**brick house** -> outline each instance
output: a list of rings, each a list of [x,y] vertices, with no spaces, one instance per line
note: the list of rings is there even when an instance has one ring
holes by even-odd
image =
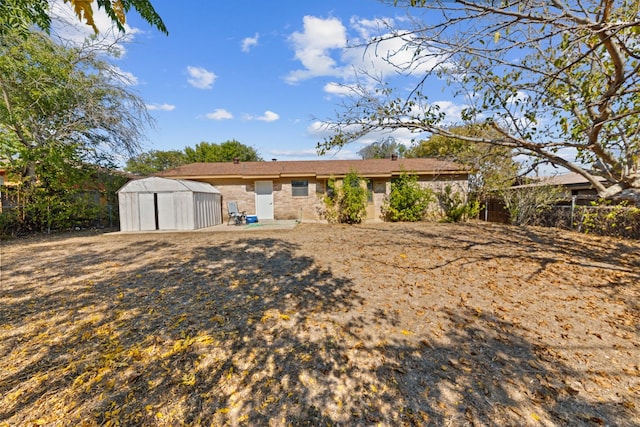
[[[390,191],[391,181],[405,171],[416,174],[421,185],[438,191],[449,185],[456,190],[466,193],[468,186],[468,173],[463,166],[450,162],[427,158],[411,159],[403,159],[395,157],[388,159],[288,161],[253,162],[195,163],[186,165],[156,174],[161,177],[206,182],[217,188],[222,193],[225,215],[227,201],[237,201],[240,209],[263,220],[280,219],[294,219],[302,221],[321,221],[324,207],[323,199],[327,190],[327,183],[332,177],[338,180],[353,170],[368,181],[369,197],[369,205],[367,211],[367,219],[371,220],[380,218],[383,201]]]

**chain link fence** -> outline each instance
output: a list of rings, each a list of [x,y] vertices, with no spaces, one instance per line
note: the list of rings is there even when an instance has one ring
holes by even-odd
[[[624,205],[598,206],[551,206],[547,211],[540,213],[531,224],[535,225],[553,227],[606,236],[640,239],[640,207],[629,206]]]
[[[537,226],[552,227],[586,233],[608,236],[635,239],[640,239],[640,207],[628,202],[623,202],[619,204],[597,204],[587,198],[580,199],[574,198],[570,204],[548,206],[543,210],[538,212],[530,219],[529,224]],[[497,199],[492,199],[486,205],[486,209],[480,213],[479,218],[489,222],[509,223],[509,215],[503,204]]]

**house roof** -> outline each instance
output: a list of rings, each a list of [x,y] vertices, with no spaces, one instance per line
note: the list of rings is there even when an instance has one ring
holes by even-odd
[[[591,188],[592,186],[590,182],[586,178],[579,174],[574,172],[568,173],[549,176],[543,176],[534,178],[537,182],[521,186],[521,187],[543,185],[558,185],[573,188]],[[601,182],[606,182],[605,178],[596,175],[596,179]]]
[[[185,180],[173,179],[169,179],[157,177],[151,177],[130,181],[117,191],[120,193],[138,193],[161,192],[184,192],[188,191],[196,193],[219,193],[218,190],[209,184],[205,183]]]
[[[341,177],[354,170],[360,175],[371,178],[399,176],[403,170],[419,175],[466,174],[467,170],[461,165],[451,162],[428,158],[405,159],[401,158],[396,160],[388,159],[346,160],[281,161],[261,162],[239,162],[193,163],[158,173],[157,176],[172,178],[190,178],[194,179],[217,178],[233,178],[240,179],[302,177],[314,177],[318,178]]]

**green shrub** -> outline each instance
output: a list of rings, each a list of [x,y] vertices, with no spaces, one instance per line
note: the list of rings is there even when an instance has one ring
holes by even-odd
[[[630,206],[628,202],[624,201],[620,203],[614,204],[609,200],[598,200],[589,206],[580,208],[583,212],[583,216],[579,226],[580,231],[586,233],[590,233],[608,236],[637,238],[640,231],[640,207]]]
[[[443,210],[445,216],[444,219],[445,222],[460,222],[477,216],[480,209],[480,204],[478,200],[466,201],[462,193],[453,191],[450,185],[447,185],[442,192],[437,194],[440,205]]]
[[[401,221],[413,222],[423,220],[429,206],[435,199],[433,193],[430,189],[424,189],[419,186],[417,175],[402,171],[401,175],[391,183],[391,189],[390,193],[386,198],[382,207],[382,215],[385,220],[394,222]]]
[[[325,207],[324,217],[330,222],[335,222],[353,224],[361,223],[366,218],[367,196],[366,181],[355,170],[351,170],[343,179],[340,186],[333,177],[328,181],[328,194],[324,197]]]

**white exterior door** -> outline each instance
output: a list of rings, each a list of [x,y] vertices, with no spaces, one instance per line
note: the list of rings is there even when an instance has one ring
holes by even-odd
[[[273,181],[255,181],[255,194],[256,214],[259,220],[263,220],[274,219],[273,194]]]

